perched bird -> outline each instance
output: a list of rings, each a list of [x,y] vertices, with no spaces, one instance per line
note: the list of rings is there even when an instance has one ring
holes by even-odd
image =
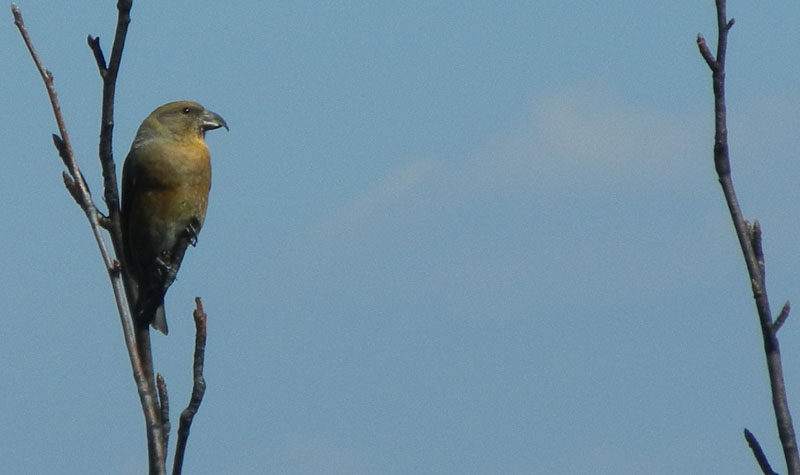
[[[211,181],[210,155],[204,139],[206,131],[228,126],[224,119],[195,102],[179,101],[162,105],[155,110],[141,123],[123,167],[121,220],[124,250],[130,274],[139,288],[134,317],[137,324],[145,328],[150,324],[165,335],[168,331],[164,308],[164,295],[174,279],[188,244],[194,245],[205,218]]]

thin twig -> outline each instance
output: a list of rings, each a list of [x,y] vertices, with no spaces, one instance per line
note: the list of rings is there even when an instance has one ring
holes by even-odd
[[[182,467],[186,447],[193,418],[199,409],[205,392],[206,384],[203,376],[204,364],[204,358],[207,334],[207,316],[203,309],[202,301],[199,297],[195,299],[196,308],[193,314],[196,326],[195,355],[194,353],[193,376],[194,383],[190,402],[181,414],[173,470],[173,475],[181,475]]]
[[[735,20],[727,20],[725,0],[716,0],[718,35],[717,53],[716,58],[712,55],[702,35],[698,35],[697,41],[700,53],[712,71],[712,82],[714,94],[715,118],[714,164],[731,216],[745,261],[749,276],[759,318],[771,387],[773,405],[779,436],[781,441],[788,472],[793,475],[800,475],[800,459],[786,393],[779,346],[772,320],[771,312],[766,290],[763,266],[763,257],[759,260],[760,248],[760,227],[751,232],[743,217],[734,188],[731,173],[727,134],[725,92],[725,64],[728,34]]]
[[[129,302],[137,302],[138,290],[129,272],[130,266],[126,261],[121,225],[119,190],[112,150],[116,83],[130,20],[130,11],[132,7],[132,0],[118,0],[117,5],[118,15],[111,55],[107,64],[101,46],[99,38],[88,36],[87,41],[96,61],[103,84],[99,149],[99,155],[104,181],[104,199],[108,208],[108,219],[105,223],[117,256],[121,259],[125,285]],[[165,420],[147,422],[148,446],[151,473],[165,473],[166,449],[166,435],[163,431]],[[159,400],[154,373],[149,334],[149,328],[142,329],[135,325],[133,330],[142,369],[153,401]]]
[[[789,300],[784,305],[778,317],[775,321],[773,325],[773,330],[776,334],[778,331],[785,322],[789,316],[791,308]]]
[[[86,215],[110,278],[123,330],[123,334],[147,426],[151,474],[162,474],[166,473],[163,437],[154,389],[148,383],[136,345],[129,302],[118,261],[112,258],[102,235],[101,216],[96,207],[74,156],[54,85],[52,75],[44,66],[37,53],[23,20],[21,12],[17,5],[12,4],[11,8],[15,23],[46,87],[59,131],[59,136],[54,135],[54,143],[68,171],[64,176],[65,184],[70,193]],[[130,1],[121,0],[117,3],[120,8],[126,6],[130,11]],[[118,27],[117,31],[122,33],[123,40],[127,25],[123,28]],[[115,249],[121,257],[120,248],[115,242]],[[121,54],[121,42],[118,54]]]
[[[761,282],[762,286],[766,286],[766,278],[765,259],[762,244],[762,231],[761,226],[758,220],[755,220],[750,228],[750,240],[752,244],[754,254],[758,265],[761,278]]]
[[[159,372],[156,377],[156,382],[160,405],[160,413],[162,424],[162,428],[164,444],[165,457],[168,450],[168,438],[171,428],[169,420],[169,402],[167,388],[165,380]]]
[[[763,451],[757,439],[746,427],[744,430],[744,435],[762,471],[766,475],[778,475],[771,467],[766,456]]]
[[[104,199],[108,207],[109,218],[111,225],[110,231],[116,254],[122,256],[122,236],[119,216],[120,210],[120,203],[115,164],[113,158],[112,145],[114,121],[114,105],[116,86],[116,81],[121,63],[122,55],[130,19],[130,12],[132,5],[132,0],[119,0],[117,4],[118,12],[117,24],[110,59],[107,66],[101,47],[99,38],[88,37],[88,44],[94,55],[103,84],[101,125],[99,147],[99,154],[104,180]]]
[[[17,5],[12,3],[11,8],[14,18],[14,22],[18,29],[40,75],[45,85],[56,120],[60,135],[56,144],[57,149],[69,172],[70,178],[77,182],[77,186],[83,189],[81,199],[88,195],[88,190],[80,175],[77,163],[75,162],[69,137],[63,117],[54,84],[52,73],[45,68],[36,51],[23,20],[21,11]],[[89,196],[90,201],[86,202],[77,202],[82,208],[92,201]]]

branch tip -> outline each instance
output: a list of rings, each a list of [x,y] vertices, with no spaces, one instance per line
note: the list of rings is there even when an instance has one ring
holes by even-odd
[[[754,435],[749,430],[745,428],[744,433],[745,438],[748,443],[759,466],[765,475],[778,475],[772,469],[759,443]]]
[[[164,452],[166,456],[168,444],[168,435],[171,429],[171,426],[169,420],[169,403],[166,383],[164,377],[159,373],[156,374],[156,384],[160,406],[160,415],[164,441]]]
[[[196,308],[193,314],[197,327],[198,332],[202,329],[203,334],[206,334],[206,329],[207,315],[204,311],[202,300],[200,297],[196,297],[195,300]]]
[[[66,188],[70,194],[79,206],[84,210],[84,202],[79,185],[65,170],[62,174],[63,181]]]
[[[24,23],[22,18],[21,11],[17,4],[12,2],[11,5],[11,10],[14,17],[14,22],[17,27],[23,27]]]
[[[713,71],[717,71],[718,67],[718,63],[711,52],[702,34],[698,34],[697,41],[698,47],[701,55],[708,65]]]
[[[62,172],[62,177],[67,188],[70,189],[75,185],[75,183],[73,179],[67,172],[63,171]]]
[[[65,151],[66,151],[65,144],[64,140],[60,136],[56,134],[52,134],[53,141],[56,148],[59,152],[60,154]]]
[[[762,229],[758,220],[755,220],[752,225],[747,226],[751,246],[758,265],[761,276],[762,285],[765,281],[765,261],[762,243]]]
[[[198,411],[204,395],[206,384],[203,376],[204,364],[204,356],[207,336],[206,329],[207,316],[204,311],[201,298],[196,296],[195,300],[196,308],[193,313],[196,326],[195,350],[193,370],[193,377],[194,383],[190,402],[181,414],[179,421],[178,436],[173,464],[173,473],[181,473],[187,443],[193,418]]]
[[[87,40],[88,45],[91,49],[99,70],[102,77],[104,77],[107,70],[107,66],[106,62],[100,43],[100,37],[93,37],[92,35],[88,35]]]
[[[784,305],[778,317],[775,321],[773,325],[773,331],[777,333],[777,332],[785,322],[788,318],[790,313],[791,308],[789,300]]]
[[[735,22],[726,18],[726,0],[716,0],[717,36],[716,59],[711,53],[702,36],[698,36],[698,49],[710,68],[714,99],[714,164],[743,255],[751,283],[762,334],[772,397],[772,404],[788,473],[800,474],[800,456],[788,403],[779,347],[775,329],[786,317],[773,323],[772,315],[765,287],[763,251],[761,247],[761,228],[757,222],[752,226],[745,221],[736,195],[731,175],[727,133],[727,109],[725,95],[725,70],[728,34]],[[774,474],[758,442],[751,432],[745,429],[744,435],[764,474]]]

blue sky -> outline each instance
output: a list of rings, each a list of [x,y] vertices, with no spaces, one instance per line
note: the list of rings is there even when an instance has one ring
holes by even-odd
[[[156,367],[168,379],[174,420],[190,394],[193,296],[202,295],[209,317],[205,399],[190,436],[185,473],[753,473],[758,469],[741,434],[746,426],[758,436],[776,469],[783,472],[756,316],[743,263],[713,170],[711,77],[694,44],[698,31],[715,45],[714,1],[632,2],[541,2],[227,2],[136,2],[117,89],[115,153],[119,171],[139,122],[156,106],[177,99],[193,99],[224,116],[232,130],[208,134],[215,174],[207,222],[167,297],[170,337],[155,336]],[[57,130],[42,86],[8,12],[0,43],[4,63],[0,139],[7,146],[0,182],[3,191],[0,288],[6,323],[0,337],[3,466],[13,473],[143,473],[145,452],[143,423],[107,278],[84,217],[62,186],[60,162],[48,136]],[[768,8],[730,0],[728,13],[738,21],[731,33],[728,68],[730,137],[735,180],[745,215],[762,221],[773,310],[798,294],[798,180],[798,57],[800,5],[785,0]],[[97,34],[108,53],[116,16],[115,2],[76,1],[59,13],[42,2],[19,1],[27,24],[46,66],[53,71],[76,154],[97,201],[102,187],[96,153],[100,105],[100,82],[85,37]],[[800,404],[800,329],[793,316],[780,332],[790,401]]]

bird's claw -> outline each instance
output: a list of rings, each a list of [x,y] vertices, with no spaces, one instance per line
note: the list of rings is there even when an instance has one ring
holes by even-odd
[[[197,218],[193,218],[191,222],[186,225],[185,231],[188,238],[189,244],[195,247],[198,241],[199,225]]]
[[[167,251],[162,251],[160,255],[156,258],[156,262],[157,268],[162,277],[170,273],[172,266],[172,261],[171,257]]]

